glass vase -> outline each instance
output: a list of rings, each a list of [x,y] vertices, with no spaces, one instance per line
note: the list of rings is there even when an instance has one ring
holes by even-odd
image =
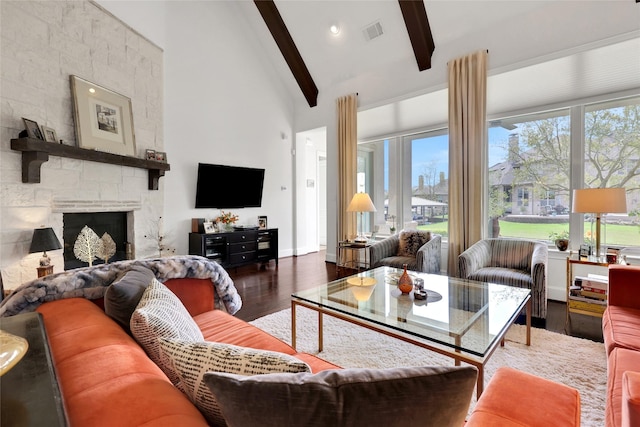
[[[403,273],[399,279],[398,282],[398,287],[400,291],[404,294],[409,294],[413,288],[413,281],[411,277],[409,275],[407,271],[407,264],[403,264],[403,269],[404,269]]]

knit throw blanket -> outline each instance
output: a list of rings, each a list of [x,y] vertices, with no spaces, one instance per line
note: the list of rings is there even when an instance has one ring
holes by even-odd
[[[235,314],[242,307],[242,302],[232,280],[225,269],[215,262],[199,256],[174,256],[176,257],[122,261],[71,270],[47,276],[22,284],[11,293],[0,305],[0,317],[10,316],[26,312],[32,312],[42,303],[65,298],[82,297],[89,299],[97,299],[103,297],[108,286],[124,272],[134,265],[141,265],[153,271],[157,279],[162,282],[170,279],[183,278],[192,278],[201,279],[210,278],[217,297],[215,303],[216,308],[223,308],[231,314]]]

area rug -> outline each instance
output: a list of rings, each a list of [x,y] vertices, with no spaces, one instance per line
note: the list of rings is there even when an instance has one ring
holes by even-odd
[[[606,356],[603,344],[532,327],[532,343],[531,347],[525,346],[526,327],[521,325],[513,325],[507,334],[505,346],[496,350],[485,367],[485,386],[498,367],[507,366],[571,386],[579,390],[581,401],[581,426],[604,426],[604,409],[606,394]],[[452,359],[424,349],[329,316],[324,316],[324,350],[318,354],[318,317],[316,311],[297,307],[297,350],[314,354],[344,368],[364,367],[369,368],[383,368],[409,366],[453,365]],[[291,344],[291,310],[287,309],[255,320],[250,323]],[[472,411],[476,401],[475,393],[470,407]]]

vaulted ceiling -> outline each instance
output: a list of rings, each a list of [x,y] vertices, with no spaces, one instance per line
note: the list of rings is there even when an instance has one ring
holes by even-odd
[[[307,101],[312,108],[317,105],[318,90],[300,53],[274,1],[270,0],[253,0],[267,27]],[[419,72],[431,68],[431,59],[435,46],[423,0],[398,0],[398,6],[401,12],[418,66]],[[371,40],[385,34],[379,19],[362,29],[365,40]],[[329,25],[330,33],[335,37],[339,37],[342,29],[341,23],[337,20]]]
[[[439,69],[419,70],[398,0],[355,1],[273,0],[321,96],[333,87],[360,87],[350,83],[365,76],[368,80],[384,85],[396,85],[405,75],[425,75],[425,80],[435,73],[446,73],[442,69],[450,54],[446,49],[483,34],[491,34],[489,42],[495,42],[495,37],[521,36],[518,22],[539,22],[539,34],[531,33],[531,27],[524,31],[532,46],[544,46],[552,55],[519,49],[517,43],[508,52],[505,44],[498,66],[495,54],[490,56],[489,106],[489,112],[515,111],[531,106],[551,106],[561,100],[568,100],[627,90],[640,87],[640,20],[632,29],[636,34],[618,39],[594,37],[595,43],[571,39],[570,26],[592,15],[579,15],[586,8],[603,10],[600,28],[606,27],[609,34],[616,34],[616,14],[606,15],[608,4],[616,4],[615,10],[620,10],[618,0],[600,0],[587,5],[569,1],[495,1],[475,0],[423,1],[435,46],[433,57],[439,59]],[[371,105],[359,115],[358,138],[367,138],[397,131],[425,127],[425,115],[434,123],[446,123],[446,91],[430,88],[424,95],[408,96],[396,92],[384,105]],[[261,47],[294,98],[302,99],[302,93],[276,46],[266,26],[260,21],[253,2],[239,2],[238,6],[256,35]],[[627,0],[623,2],[632,14],[640,17],[640,4]],[[553,44],[543,43],[550,31],[558,41]],[[335,36],[329,30],[330,25],[337,25],[341,31]],[[378,37],[371,38],[371,33],[381,32]],[[388,73],[391,68],[399,71],[394,74]]]

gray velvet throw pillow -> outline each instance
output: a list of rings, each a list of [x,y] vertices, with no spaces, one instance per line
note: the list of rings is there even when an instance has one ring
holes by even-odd
[[[104,299],[104,308],[107,315],[112,318],[130,334],[130,319],[142,296],[145,290],[155,278],[154,273],[148,268],[141,266],[134,266],[122,274],[110,285],[106,288]]]
[[[329,370],[314,374],[307,373],[289,374],[269,374],[250,376],[209,372],[204,375],[204,380],[214,395],[229,427],[275,427],[288,426],[327,427],[381,426],[388,427],[463,426],[470,403],[477,376],[477,368],[470,366],[458,367],[417,367],[382,369],[357,369]]]

